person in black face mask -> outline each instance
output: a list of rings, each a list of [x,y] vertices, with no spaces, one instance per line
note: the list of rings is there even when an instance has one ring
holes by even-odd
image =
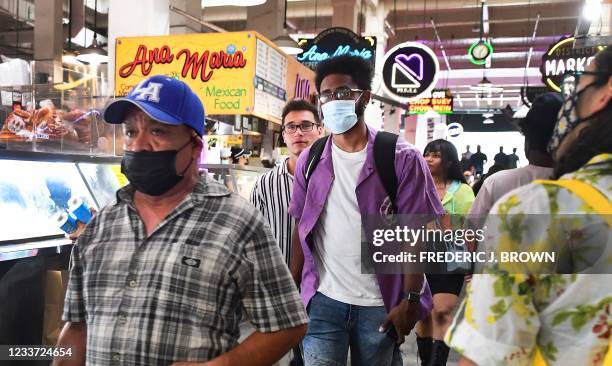
[[[72,253],[70,277],[63,318],[66,323],[57,344],[71,348],[78,364],[104,365],[111,362],[122,365],[182,365],[197,362],[212,366],[225,364],[248,365],[273,364],[301,340],[306,331],[308,319],[288,269],[265,219],[256,208],[224,186],[200,174],[198,170],[204,127],[204,109],[198,96],[182,81],[164,76],[153,76],[136,85],[126,97],[112,100],[104,111],[105,121],[123,125],[125,153],[121,169],[131,183],[118,191],[116,202],[104,208],[88,225],[78,239]],[[239,325],[245,312],[256,331],[239,345]]]

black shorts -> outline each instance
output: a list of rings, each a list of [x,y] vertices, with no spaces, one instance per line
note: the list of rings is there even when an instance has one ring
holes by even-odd
[[[453,294],[459,296],[461,292],[463,286],[464,280],[465,275],[461,274],[426,274],[426,278],[429,285],[431,291],[433,295],[440,293],[444,293]]]

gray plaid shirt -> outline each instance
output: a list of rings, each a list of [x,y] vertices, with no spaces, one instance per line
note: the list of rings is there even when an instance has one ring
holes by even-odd
[[[87,227],[78,240],[72,252],[70,278],[63,317],[65,321],[87,323],[87,365],[167,365],[174,361],[207,361],[229,351],[238,344],[240,322],[244,311],[258,332],[272,332],[305,324],[307,317],[298,293],[276,243],[264,219],[258,211],[239,196],[231,193],[222,185],[202,177],[191,194],[168,215],[148,238],[132,200],[134,189],[129,185],[117,192],[117,201],[103,209]]]

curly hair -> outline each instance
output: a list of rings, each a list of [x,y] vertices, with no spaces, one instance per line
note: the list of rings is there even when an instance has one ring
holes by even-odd
[[[342,56],[333,57],[319,63],[316,72],[315,83],[317,91],[320,92],[320,89],[322,81],[325,77],[331,74],[336,74],[349,75],[358,87],[363,90],[371,90],[371,86],[374,73],[374,70],[371,63],[362,58],[357,56],[344,55]]]

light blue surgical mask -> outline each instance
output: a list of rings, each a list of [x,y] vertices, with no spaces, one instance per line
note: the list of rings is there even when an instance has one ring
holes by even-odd
[[[356,112],[356,100],[332,100],[322,105],[321,109],[323,116],[325,126],[330,130],[332,134],[342,134],[349,130],[357,123],[358,119]]]

